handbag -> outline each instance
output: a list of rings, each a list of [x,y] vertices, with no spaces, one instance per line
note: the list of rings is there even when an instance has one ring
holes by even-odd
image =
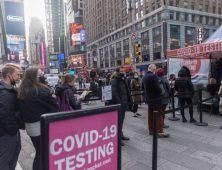
[[[16,111],[18,112],[15,112],[15,118],[18,128],[18,129],[25,130],[25,122],[23,120],[22,115],[20,111]]]
[[[67,91],[66,89],[63,94],[62,101],[58,95],[56,98],[56,100],[59,106],[59,112],[67,111],[71,111],[74,110],[70,105],[68,96]]]

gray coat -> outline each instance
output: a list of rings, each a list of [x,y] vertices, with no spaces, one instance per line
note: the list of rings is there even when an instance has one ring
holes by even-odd
[[[169,97],[170,95],[170,87],[169,83],[167,79],[163,77],[158,77],[159,82],[163,82],[165,86],[166,90],[165,88],[165,94],[162,96],[160,97],[166,98],[164,97]],[[169,98],[167,99],[163,99],[161,100],[162,104],[165,104],[163,105],[168,104],[170,103],[170,99]]]

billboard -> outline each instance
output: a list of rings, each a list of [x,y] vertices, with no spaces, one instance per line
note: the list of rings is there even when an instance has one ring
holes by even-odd
[[[80,32],[80,37],[81,43],[85,43],[85,30],[83,28]]]
[[[41,137],[42,149],[42,170],[76,169],[77,170],[91,170],[95,169],[100,170],[121,170],[121,119],[120,104],[111,106],[96,108],[92,109],[58,113],[46,114],[41,117],[41,131],[42,139]]]
[[[69,58],[68,62],[68,66],[71,67],[82,67],[83,59],[83,55],[71,55]]]
[[[18,3],[5,1],[4,3],[5,5],[5,16],[6,30],[6,34],[17,35],[25,35],[25,26],[24,9],[24,4],[22,3]]]
[[[75,23],[71,23],[70,26],[70,31],[72,42],[72,46],[76,45],[76,41],[77,43],[80,42],[81,38],[80,37],[80,30],[84,27],[82,25],[78,25]]]

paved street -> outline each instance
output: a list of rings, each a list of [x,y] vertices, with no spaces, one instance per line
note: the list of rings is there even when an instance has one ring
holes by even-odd
[[[222,130],[219,128],[222,123],[222,117],[215,115],[209,116],[209,113],[204,113],[203,119],[210,125],[206,127],[199,127],[189,123],[182,123],[179,121],[174,122],[167,120],[164,122],[171,127],[165,131],[172,135],[168,138],[164,138],[158,139],[158,170],[222,170]],[[149,136],[147,128],[147,106],[143,104],[143,105],[139,107],[139,112],[143,115],[139,118],[132,117],[132,113],[127,112],[124,127],[124,135],[130,137],[130,141],[125,141],[126,146],[122,147],[122,170],[152,170],[152,136]],[[31,170],[34,152],[30,139],[25,132],[21,132],[22,136],[22,148],[19,159],[19,163],[23,170]],[[83,108],[90,108],[104,105],[105,104],[98,101],[89,105],[83,105]],[[194,113],[197,120],[198,120],[198,114]],[[186,111],[188,119],[188,111]],[[167,115],[168,117],[172,115]]]

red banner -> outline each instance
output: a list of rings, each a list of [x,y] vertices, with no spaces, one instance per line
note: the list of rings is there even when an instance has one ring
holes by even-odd
[[[222,51],[222,41],[219,42],[215,42],[200,44],[188,47],[182,48],[175,50],[173,50],[167,51],[167,57],[170,58],[201,58],[205,58],[205,59],[209,58],[209,55],[206,54],[218,51]]]

